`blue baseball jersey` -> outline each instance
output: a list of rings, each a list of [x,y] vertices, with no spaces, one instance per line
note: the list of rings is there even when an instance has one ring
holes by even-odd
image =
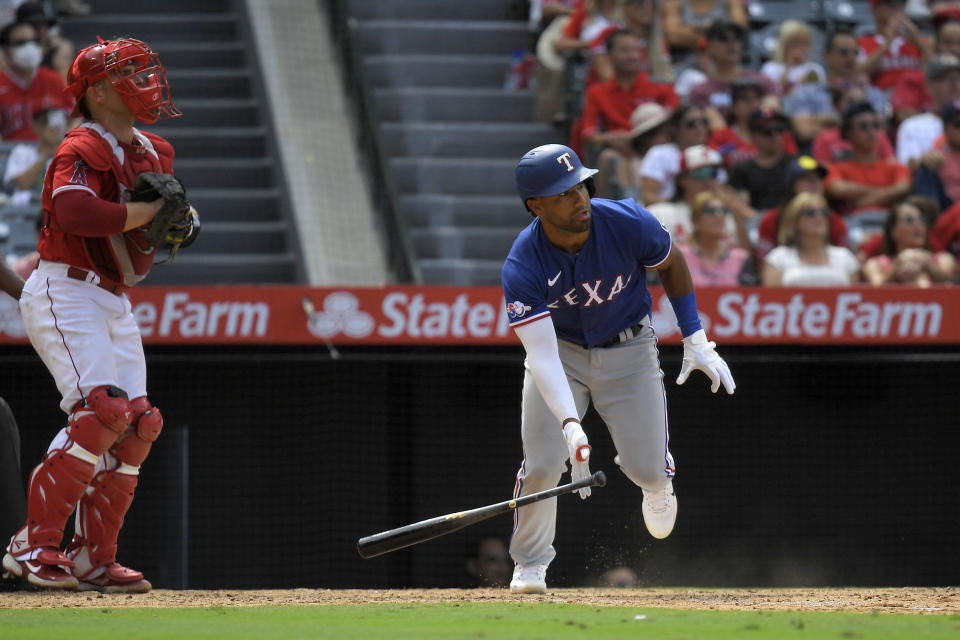
[[[671,250],[671,236],[655,216],[632,200],[615,201],[596,198],[591,200],[592,216],[590,235],[578,254],[570,254],[554,246],[547,237],[538,218],[520,233],[513,245],[502,270],[502,281],[510,327],[516,327],[550,315],[559,338],[589,348],[605,343],[622,330],[639,322],[651,312],[651,296],[646,284],[646,268],[656,267],[666,260]]]

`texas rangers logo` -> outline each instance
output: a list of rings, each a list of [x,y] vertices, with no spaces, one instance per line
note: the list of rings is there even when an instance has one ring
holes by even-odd
[[[557,157],[558,164],[565,164],[568,172],[573,172],[575,169],[571,162],[571,153],[567,152]]]
[[[88,187],[87,172],[88,167],[83,160],[77,160],[75,163],[75,169],[70,181],[72,184],[76,184]]]
[[[515,301],[506,305],[506,310],[510,319],[522,318],[526,313],[532,309],[532,307],[524,304],[519,301]]]

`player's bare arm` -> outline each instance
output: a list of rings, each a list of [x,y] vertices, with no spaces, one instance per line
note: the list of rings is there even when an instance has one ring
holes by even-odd
[[[127,231],[141,227],[151,222],[165,202],[161,198],[151,202],[130,202],[126,203],[127,215],[124,231]]]
[[[24,285],[24,281],[8,264],[4,255],[0,252],[0,289],[15,299],[19,300]]]

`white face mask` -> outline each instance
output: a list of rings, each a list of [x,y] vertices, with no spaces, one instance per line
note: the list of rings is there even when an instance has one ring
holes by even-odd
[[[41,46],[34,42],[26,42],[12,49],[11,60],[13,65],[19,69],[24,70],[35,70],[40,64],[42,60],[43,54]]]

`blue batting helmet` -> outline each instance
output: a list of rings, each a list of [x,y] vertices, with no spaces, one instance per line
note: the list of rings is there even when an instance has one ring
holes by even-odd
[[[527,152],[518,163],[515,173],[515,183],[521,198],[525,201],[529,198],[554,195],[564,192],[589,179],[599,171],[584,167],[578,155],[569,147],[558,144],[549,144],[537,147]]]

